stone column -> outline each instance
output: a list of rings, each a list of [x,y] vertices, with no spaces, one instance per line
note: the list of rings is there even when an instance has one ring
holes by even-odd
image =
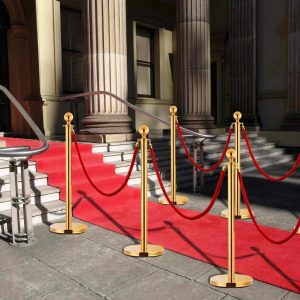
[[[281,127],[284,130],[289,130],[300,131],[300,79],[299,75],[300,71],[300,9],[300,0],[289,0],[288,5],[289,6],[288,13],[288,99],[287,114]]]
[[[86,79],[85,86],[85,91],[107,91],[120,97],[127,100],[127,62],[126,39],[126,0],[85,0],[83,7],[85,46],[85,74]],[[89,97],[87,108],[87,115],[82,122],[83,128],[80,132],[79,139],[83,141],[106,142],[130,140],[134,138],[131,119],[128,115],[127,106],[119,102],[112,97],[101,95]]]
[[[60,5],[60,1],[56,0],[46,0],[42,1],[36,1],[36,13],[37,33],[38,51],[39,73],[39,79],[40,93],[42,101],[40,104],[42,111],[42,119],[44,131],[46,136],[64,135],[64,130],[63,125],[65,124],[63,117],[65,110],[59,98],[63,94],[62,79],[62,58],[61,35]],[[31,101],[31,106],[35,111],[34,102],[38,103],[41,101]]]
[[[258,129],[259,127],[256,111],[256,0],[229,0],[229,53],[231,101],[231,110],[232,114],[236,111],[240,111],[243,116],[242,121],[252,129]],[[228,118],[232,121],[232,115]]]
[[[177,71],[177,90],[180,119],[181,124],[195,130],[202,129],[215,128],[213,117],[211,115],[211,76],[210,41],[210,29],[209,6],[209,0],[177,0],[177,25],[176,29],[177,47]]]

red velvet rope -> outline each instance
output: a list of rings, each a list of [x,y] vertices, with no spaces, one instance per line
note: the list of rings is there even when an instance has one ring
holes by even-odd
[[[89,182],[95,189],[98,192],[102,195],[105,196],[111,196],[115,195],[121,191],[127,184],[132,172],[136,158],[138,150],[138,146],[137,145],[135,146],[133,155],[129,170],[127,175],[124,181],[120,187],[114,191],[110,193],[107,193],[100,190],[98,188],[93,182],[89,176],[87,171],[84,165],[81,154],[80,153],[77,140],[75,133],[72,133],[72,135],[80,162],[83,170]]]
[[[254,164],[260,173],[264,176],[269,180],[274,182],[279,181],[281,181],[287,178],[294,173],[298,166],[300,162],[300,153],[296,161],[290,170],[284,175],[280,177],[276,178],[273,177],[267,174],[259,165],[253,153],[245,128],[242,128],[243,135],[248,149],[249,153]]]
[[[260,233],[270,242],[276,244],[282,244],[288,241],[297,234],[297,232],[300,227],[300,218],[298,218],[298,221],[296,226],[292,232],[285,238],[281,240],[274,240],[267,236],[260,227],[255,218],[252,212],[247,194],[245,188],[242,177],[241,173],[238,170],[238,176],[240,184],[243,197],[244,200],[250,215],[254,224]]]
[[[159,183],[165,197],[170,205],[175,211],[177,213],[182,217],[189,220],[195,220],[200,218],[204,216],[210,211],[219,195],[225,174],[225,170],[222,170],[222,171],[219,178],[216,189],[209,205],[203,212],[194,216],[188,216],[184,214],[174,205],[172,201],[169,197],[164,187],[159,171],[154,150],[151,146],[150,150],[154,167]]]
[[[187,156],[191,162],[194,166],[195,167],[202,172],[209,172],[214,170],[221,164],[224,159],[226,152],[227,152],[231,137],[232,132],[232,128],[230,128],[225,146],[221,156],[218,162],[212,166],[208,168],[204,168],[196,163],[190,154],[188,149],[187,149],[186,145],[180,126],[178,120],[176,124],[177,126],[178,134],[185,152]]]

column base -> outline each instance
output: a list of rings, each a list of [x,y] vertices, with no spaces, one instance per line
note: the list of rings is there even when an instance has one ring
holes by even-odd
[[[284,119],[282,126],[281,124],[281,129],[287,131],[300,131],[300,114],[288,114]]]
[[[127,134],[78,134],[77,136],[77,140],[81,142],[101,143],[123,142],[128,141],[133,141],[137,139],[135,133],[129,133]]]
[[[136,139],[135,131],[132,126],[132,122],[131,118],[127,115],[123,114],[94,114],[86,117],[82,120],[82,125],[83,129],[79,132],[78,136],[78,140],[82,142],[88,142],[103,143],[114,142],[131,141]]]
[[[181,116],[179,118],[180,125],[189,129],[196,131],[202,129],[215,129],[216,127],[214,119],[211,115],[206,114],[190,115],[191,114],[187,115]]]

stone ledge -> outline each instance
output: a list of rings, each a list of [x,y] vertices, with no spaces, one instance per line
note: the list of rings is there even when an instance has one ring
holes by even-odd
[[[128,133],[124,134],[120,133],[122,134],[78,134],[77,137],[78,141],[82,142],[101,143],[121,142],[128,141],[132,141],[136,140],[136,134],[134,133]]]
[[[289,147],[300,147],[300,131],[260,131],[259,133],[258,131],[258,136],[263,137],[267,137],[268,141],[275,142],[278,146]]]

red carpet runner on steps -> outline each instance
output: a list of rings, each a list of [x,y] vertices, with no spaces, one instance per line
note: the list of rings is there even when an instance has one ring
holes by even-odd
[[[168,249],[223,268],[227,268],[227,220],[217,216],[208,215],[197,221],[184,220],[169,207],[149,202],[149,242],[161,245]],[[252,224],[241,221],[236,221],[236,272],[253,276],[255,279],[300,293],[300,261],[298,257],[300,250],[300,235],[283,245],[273,245],[266,241],[258,232]],[[136,189],[127,187],[119,194],[110,198],[101,196],[95,192],[86,179],[80,167],[76,152],[73,150],[73,202],[75,203],[74,214],[77,218],[119,233],[139,239],[140,235],[140,192]],[[50,142],[50,148],[47,152],[32,159],[37,161],[37,168],[39,172],[49,173],[49,184],[61,188],[61,199],[64,199],[65,171],[64,160],[64,144],[60,142]],[[102,155],[91,154],[91,146],[86,144],[80,144],[82,155],[87,168],[99,187],[108,192],[119,186],[125,177],[114,174],[114,166],[103,163]],[[285,231],[263,226],[264,231],[274,238],[279,239],[288,235]],[[5,138],[8,145],[38,145],[37,141]],[[194,211],[184,210],[192,215]],[[216,267],[216,275],[220,272]]]

